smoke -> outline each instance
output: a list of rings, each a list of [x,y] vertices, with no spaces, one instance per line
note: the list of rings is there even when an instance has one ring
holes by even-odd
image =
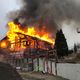
[[[49,28],[51,25],[51,28],[56,26],[60,27],[64,21],[71,22],[69,21],[74,21],[78,23],[80,20],[80,1],[78,0],[21,0],[21,4],[22,6],[20,10],[13,12],[11,12],[11,14],[10,14],[12,19],[14,18],[18,18],[20,22],[24,23],[25,24],[31,24],[29,23],[34,24],[34,23],[37,24],[35,23],[46,24]],[[13,17],[12,17],[12,13],[13,13]]]

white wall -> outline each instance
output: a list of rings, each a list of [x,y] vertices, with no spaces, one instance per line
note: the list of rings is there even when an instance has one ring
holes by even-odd
[[[58,75],[71,80],[80,80],[80,64],[74,64],[64,63],[60,64],[62,63],[58,63],[57,66],[57,73]]]
[[[80,64],[76,64],[66,63],[57,63],[57,75],[60,76],[61,76],[67,79],[74,80],[80,80]],[[46,59],[39,59],[39,71],[43,71],[42,70],[46,72],[47,72],[47,64],[45,60]],[[52,62],[52,74],[56,75],[55,68],[55,64],[56,63]],[[34,62],[35,60],[34,67],[35,71],[38,71],[37,62],[35,58]],[[48,74],[50,69],[51,68],[50,65],[50,61],[48,61]],[[45,71],[44,68],[44,64],[45,66]],[[44,63],[45,61],[45,65]]]
[[[52,74],[56,75],[55,68],[55,62],[52,62]]]

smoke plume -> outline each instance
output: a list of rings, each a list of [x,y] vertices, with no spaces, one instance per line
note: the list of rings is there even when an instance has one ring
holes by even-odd
[[[20,22],[21,22],[25,24],[31,24],[29,23],[34,24],[38,23],[42,24],[45,24],[49,27],[51,28],[57,26],[61,26],[61,23],[64,21],[68,21],[68,22],[72,21],[79,22],[80,20],[80,4],[79,6],[80,1],[78,0],[21,0],[22,5],[23,5],[20,10],[14,12],[10,12],[13,13],[13,17],[9,17],[12,18],[18,18]],[[11,13],[10,15],[12,15]]]

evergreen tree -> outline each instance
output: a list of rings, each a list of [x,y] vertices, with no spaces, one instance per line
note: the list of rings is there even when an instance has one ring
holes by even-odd
[[[64,35],[62,31],[63,30],[58,30],[60,31],[57,31],[56,35],[55,46],[57,53],[57,54],[59,58],[64,56],[67,55],[68,55],[68,48],[66,40]]]

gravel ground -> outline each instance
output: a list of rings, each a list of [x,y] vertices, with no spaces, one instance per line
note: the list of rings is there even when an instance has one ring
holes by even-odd
[[[24,73],[20,73],[24,80],[70,80],[68,79],[67,79],[57,76],[46,74],[40,73],[42,72],[22,72]]]

